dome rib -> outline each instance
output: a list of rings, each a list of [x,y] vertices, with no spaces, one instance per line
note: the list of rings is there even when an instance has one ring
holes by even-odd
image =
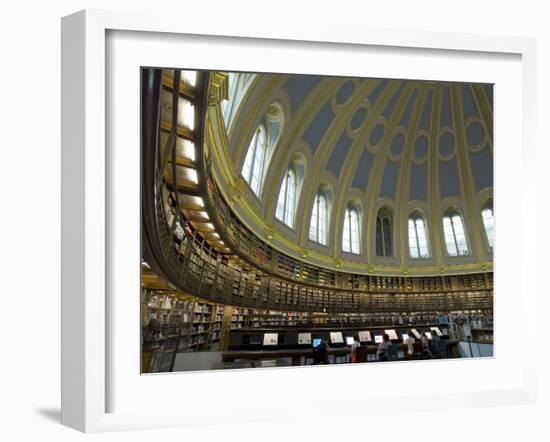
[[[352,151],[347,156],[343,169],[350,172],[344,173],[340,185],[341,193],[336,196],[334,209],[336,222],[333,240],[333,244],[339,244],[342,235],[343,217],[351,184],[355,173],[353,166],[359,164],[359,159],[365,144],[364,138],[372,129],[378,120],[378,112],[383,110],[399,88],[399,84],[387,85],[375,105],[371,107],[367,120],[360,132],[355,139]],[[366,197],[363,201],[364,209],[362,219],[363,228],[361,238],[362,243],[366,245],[365,249],[370,248],[369,241],[365,241],[364,232],[366,232],[365,225],[371,215],[367,212]],[[337,258],[341,256],[341,252],[340,247],[335,247],[334,256]]]
[[[300,244],[303,248],[309,242],[308,238],[310,214],[313,203],[313,197],[317,191],[323,174],[320,172],[326,168],[326,163],[339,136],[346,126],[347,122],[366,94],[374,89],[373,84],[366,82],[357,87],[353,97],[349,99],[341,110],[337,114],[330,127],[327,129],[319,147],[318,147],[314,156],[314,162],[310,174],[304,178],[303,197],[304,204],[303,207],[304,213],[300,229],[300,234],[299,238]],[[333,215],[329,220],[329,238],[331,237],[330,232],[333,232],[335,220]],[[334,241],[329,241],[328,246],[332,253],[335,253]]]
[[[479,217],[474,214],[481,213],[481,207],[478,205],[474,182],[468,156],[465,148],[455,148],[459,170],[459,181],[462,187],[462,199],[466,205],[466,210],[464,223],[468,226],[476,226],[476,228],[466,229],[469,237],[472,255],[484,261],[488,259],[488,255],[486,249],[483,245],[480,233],[483,227],[479,222]],[[462,96],[457,86],[452,88],[451,100],[451,104],[453,115],[453,120],[457,146],[466,146],[466,141],[464,131],[464,115],[461,109],[461,102]]]

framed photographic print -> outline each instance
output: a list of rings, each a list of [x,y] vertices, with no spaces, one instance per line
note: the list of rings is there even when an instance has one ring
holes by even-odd
[[[534,281],[518,270],[517,257],[525,258],[526,214],[517,212],[513,201],[530,200],[533,176],[523,175],[520,183],[508,179],[508,170],[519,160],[532,161],[534,46],[529,39],[362,29],[334,26],[328,36],[320,24],[262,29],[180,21],[170,17],[88,10],[63,19],[63,403],[62,422],[84,432],[258,421],[329,414],[356,415],[399,408],[424,410],[480,404],[533,403],[532,361],[517,357],[517,349],[530,346],[516,330],[533,323],[528,313],[535,303]],[[318,385],[338,385],[343,375],[353,387],[343,396],[328,396]],[[290,388],[299,392],[290,404],[279,393]],[[177,391],[184,391],[195,400],[182,403]]]

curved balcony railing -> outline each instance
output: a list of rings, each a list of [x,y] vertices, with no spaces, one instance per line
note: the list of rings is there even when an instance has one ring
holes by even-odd
[[[207,73],[197,73],[196,87],[192,91],[177,87],[181,82],[180,71],[175,71],[171,79],[158,70],[144,70],[142,82],[142,134],[143,182],[142,186],[143,256],[154,271],[180,290],[214,302],[253,308],[301,311],[351,312],[400,312],[492,310],[492,273],[457,276],[419,277],[395,277],[353,274],[329,270],[306,263],[282,253],[257,237],[237,217],[222,196],[211,174],[204,152],[204,117],[209,95]],[[181,99],[193,101],[196,113],[194,131],[180,130],[178,110]],[[192,159],[180,157],[182,139],[193,143],[195,151]],[[161,95],[168,93],[171,100],[170,112],[166,113]]]

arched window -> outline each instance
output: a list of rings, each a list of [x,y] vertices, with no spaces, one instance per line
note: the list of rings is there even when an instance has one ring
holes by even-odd
[[[263,177],[265,164],[267,155],[267,136],[265,126],[261,123],[255,132],[248,149],[242,171],[242,175],[253,191],[258,196],[259,196],[261,184]]]
[[[276,217],[290,227],[293,227],[294,223],[296,199],[297,193],[297,179],[296,172],[290,167],[285,174],[279,194],[276,212]]]
[[[492,251],[494,246],[494,216],[492,204],[485,206],[482,211],[483,224],[484,224],[486,235],[490,250]]]
[[[379,210],[376,222],[376,255],[382,257],[392,257],[392,244],[391,221],[391,217],[389,211],[384,208]]]
[[[253,78],[255,77],[255,74],[247,74],[243,73],[227,72],[227,97],[220,102],[223,117],[226,129],[228,129],[236,115],[241,104],[246,95]]]
[[[410,257],[415,258],[429,258],[429,251],[426,228],[426,224],[424,218],[419,214],[415,213],[409,217],[408,224]]]
[[[261,191],[266,169],[281,135],[283,126],[284,114],[281,106],[275,102],[268,106],[256,129],[249,145],[248,149],[242,169],[242,175],[256,196],[260,196]]]
[[[467,255],[469,254],[469,250],[464,230],[462,218],[456,211],[448,211],[443,218],[443,223],[446,247],[449,256]]]
[[[327,243],[328,210],[328,203],[327,198],[324,194],[320,192],[315,197],[311,219],[310,226],[310,239],[324,245],[328,244]]]
[[[356,254],[360,254],[360,244],[359,221],[359,215],[357,210],[353,207],[349,207],[345,210],[344,221],[342,243],[342,248],[344,252]]]

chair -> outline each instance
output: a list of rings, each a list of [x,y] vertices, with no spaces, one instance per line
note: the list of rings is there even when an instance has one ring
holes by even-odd
[[[366,346],[361,346],[356,349],[356,362],[358,363],[367,361],[367,350]]]
[[[417,359],[422,359],[422,355],[423,351],[422,344],[421,342],[415,342],[413,343],[414,353],[414,358]]]
[[[437,349],[439,350],[441,358],[445,358],[447,357],[447,353],[446,349],[447,345],[447,341],[445,340],[441,340],[441,339],[437,341]]]
[[[338,363],[339,358],[341,358],[343,361],[343,363],[347,363],[348,361],[348,353],[341,353],[339,354],[334,354],[334,363]]]
[[[397,361],[399,358],[399,354],[400,346],[396,344],[390,344],[387,348],[386,354],[388,362],[389,361]]]

